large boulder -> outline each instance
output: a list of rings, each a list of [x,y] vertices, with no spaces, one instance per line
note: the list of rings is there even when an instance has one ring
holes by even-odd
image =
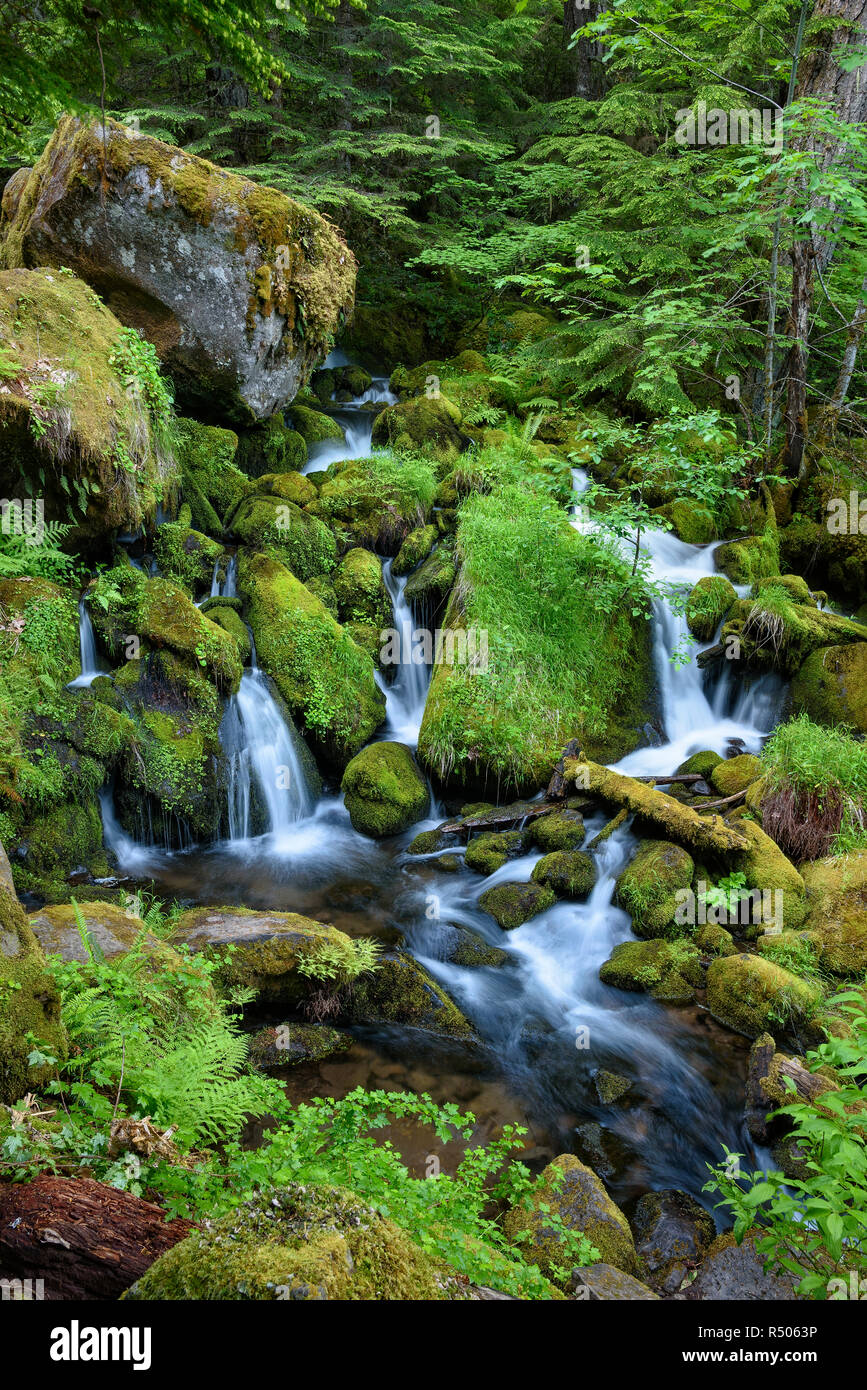
[[[0,396],[0,496],[9,500],[29,496],[42,501],[44,522],[73,522],[81,540],[100,541],[116,527],[135,529],[152,518],[177,474],[168,431],[168,409],[156,409],[147,390],[129,389],[137,380],[137,348],[130,343],[120,320],[102,304],[87,285],[70,274],[44,269],[0,270],[0,339],[4,348],[3,392]],[[38,524],[30,511],[31,525]]]
[[[248,603],[248,616],[261,666],[273,679],[279,691],[306,734],[329,761],[343,768],[370,738],[385,716],[385,698],[375,684],[373,662],[329,613],[327,607],[283,565],[265,555],[243,552],[239,561],[239,590]]]
[[[657,938],[678,934],[675,928],[675,915],[680,899],[678,895],[691,886],[695,865],[690,855],[678,845],[664,841],[643,841],[636,855],[617,880],[616,894],[618,903],[631,914],[633,930],[643,938]]]
[[[802,876],[806,887],[808,912],[802,935],[814,946],[819,965],[835,975],[862,978],[867,970],[867,853],[852,853],[809,862],[802,867]]]
[[[68,266],[97,289],[121,321],[138,328],[154,343],[182,393],[242,419],[263,420],[294,397],[325,353],[352,307],[356,262],[335,228],[322,215],[276,191],[230,173],[180,149],[110,120],[103,125],[64,115],[19,196],[4,227],[3,262],[6,266]]]
[[[408,746],[394,742],[378,742],[369,745],[358,753],[347,766],[342,780],[345,802],[353,827],[361,833],[377,838],[398,834],[422,818],[428,809],[429,795],[427,784]]]
[[[811,652],[792,681],[792,702],[795,713],[804,712],[816,722],[831,726],[843,724],[861,733],[867,733],[867,642],[856,642],[850,645],[830,646]]]
[[[294,502],[272,491],[264,493],[257,487],[256,492],[243,498],[228,522],[231,531],[247,546],[272,552],[301,582],[333,570],[336,558],[336,545],[333,535],[321,520],[309,514]]]
[[[460,428],[461,414],[460,409],[444,395],[436,399],[416,398],[386,408],[374,419],[372,440],[374,445],[390,447],[399,450],[428,452],[440,465],[454,464],[470,441]]]
[[[0,1102],[9,1103],[22,1099],[26,1092],[45,1083],[53,1075],[54,1065],[47,1062],[32,1066],[29,1060],[34,1045],[30,1037],[36,1038],[45,1054],[52,1053],[60,1060],[66,1057],[67,1039],[60,1015],[60,997],[56,985],[46,969],[44,957],[23,910],[15,897],[0,886]]]
[[[714,959],[707,970],[707,1003],[709,1011],[722,1023],[752,1038],[767,1032],[776,1038],[796,1034],[814,1042],[821,1033],[815,1020],[823,997],[817,986],[761,955],[738,954]]]

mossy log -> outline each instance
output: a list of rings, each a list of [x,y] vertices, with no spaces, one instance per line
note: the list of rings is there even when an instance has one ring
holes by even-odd
[[[582,790],[599,797],[605,802],[622,807],[659,829],[665,838],[704,853],[729,853],[746,850],[747,843],[743,836],[717,816],[701,817],[697,812],[651,786],[601,765],[577,759],[567,759],[565,767],[566,778]]]

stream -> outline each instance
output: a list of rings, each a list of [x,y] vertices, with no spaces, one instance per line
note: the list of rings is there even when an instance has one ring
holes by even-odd
[[[528,1127],[526,1159],[541,1164],[567,1149],[597,1170],[620,1205],[653,1188],[680,1187],[708,1204],[701,1191],[709,1165],[721,1161],[723,1144],[746,1155],[747,1165],[764,1165],[741,1122],[748,1041],[720,1027],[701,1006],[670,1007],[602,985],[597,972],[616,944],[631,937],[630,917],[613,903],[615,882],[637,843],[627,826],[617,831],[595,851],[598,880],[586,903],[562,902],[508,934],[477,906],[480,895],[497,882],[529,879],[538,851],[512,861],[490,877],[446,871],[431,857],[408,856],[405,849],[415,836],[444,818],[433,800],[428,818],[394,839],[378,843],[354,832],[339,793],[318,791],[297,732],[283,714],[254,655],[237,693],[228,703],[220,735],[229,764],[228,840],[175,852],[137,844],[119,827],[109,790],[101,795],[106,842],[127,874],[153,879],[161,893],[186,903],[229,904],[296,912],[328,922],[352,936],[372,935],[389,944],[399,941],[437,978],[475,1026],[480,1042],[459,1042],[396,1026],[354,1028],[351,1052],[286,1072],[285,1084],[292,1099],[345,1094],[356,1085],[429,1092],[437,1101],[456,1101],[477,1115],[476,1140],[486,1140],[508,1121]],[[756,751],[780,715],[784,687],[772,676],[741,686],[730,672],[702,672],[694,658],[678,667],[670,659],[688,637],[685,618],[665,597],[654,601],[652,634],[662,736],[655,745],[637,749],[616,766],[633,775],[670,773],[692,753],[702,749]],[[402,664],[391,685],[377,677],[386,696],[386,719],[375,736],[417,745],[430,671],[424,666]],[[641,544],[655,578],[685,591],[714,570],[713,546],[693,547],[666,533],[647,533]],[[355,405],[332,408],[348,439],[312,446],[306,472],[337,459],[369,455],[374,412],[368,402],[392,400],[381,377]],[[466,926],[509,954],[507,965],[464,968],[445,961],[449,922]],[[614,1106],[600,1104],[592,1078],[600,1066],[629,1078],[632,1089]],[[406,580],[393,577],[388,558],[382,568],[397,628],[416,623],[403,595]],[[423,1138],[398,1127],[387,1135],[421,1174],[428,1157]],[[221,582],[216,571],[211,593],[234,593],[234,566]],[[602,814],[587,817],[587,843],[604,825]],[[455,1154],[436,1148],[446,1171],[461,1157],[455,1145]],[[579,497],[587,476],[575,469],[575,491]],[[95,674],[95,647],[84,675]],[[572,525],[586,525],[577,506]],[[341,365],[342,355],[334,354],[325,365]]]

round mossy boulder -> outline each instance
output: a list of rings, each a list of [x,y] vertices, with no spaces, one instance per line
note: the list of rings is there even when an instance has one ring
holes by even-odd
[[[292,1022],[262,1029],[250,1039],[249,1048],[250,1062],[258,1069],[266,1072],[320,1061],[336,1053],[348,1050],[352,1044],[352,1036],[327,1025]]]
[[[675,916],[683,891],[691,887],[695,864],[690,855],[678,845],[663,841],[643,841],[633,859],[616,881],[616,901],[630,914],[635,934],[646,939],[678,934],[675,924]]]
[[[725,928],[717,924],[709,923],[700,928],[696,935],[695,940],[697,946],[704,955],[723,956],[729,956],[737,953],[737,948],[734,943],[732,936]]]
[[[423,395],[386,408],[374,419],[372,441],[375,446],[414,450],[420,450],[429,454],[441,465],[454,464],[470,440],[460,431],[461,415],[460,409],[443,394],[436,399],[429,399]]]
[[[505,964],[509,958],[508,953],[500,948],[489,944],[481,935],[456,923],[452,923],[447,926],[447,934],[444,950],[444,958],[450,962],[464,967],[497,966]]]
[[[315,575],[328,573],[335,568],[337,550],[335,538],[327,526],[319,519],[292,502],[275,495],[257,492],[244,498],[228,522],[232,533],[251,548],[273,552],[302,582]]]
[[[531,876],[533,881],[550,889],[559,897],[579,900],[589,896],[596,881],[596,869],[591,855],[579,851],[558,850],[543,856],[534,867]]]
[[[392,573],[396,576],[408,575],[431,553],[438,538],[437,526],[427,525],[413,529],[404,540],[392,566]]]
[[[718,1021],[747,1036],[755,1038],[766,1031],[776,1038],[795,1033],[808,1037],[817,1035],[817,1025],[813,1021],[822,1001],[822,992],[818,987],[761,955],[739,954],[713,960],[707,970],[707,1003],[710,1011]]]
[[[488,832],[476,836],[469,841],[465,855],[465,863],[467,867],[486,876],[495,872],[509,860],[520,853],[524,840],[523,834],[517,830],[509,832]]]
[[[252,653],[252,645],[250,635],[245,623],[234,608],[215,603],[208,611],[209,620],[215,623],[234,638],[238,646],[240,660],[246,665],[250,660]]]
[[[860,642],[849,645],[828,647],[812,652],[794,677],[791,688],[793,708],[796,713],[805,712],[816,722],[831,726],[842,724],[862,733],[867,733],[867,643]]]
[[[480,907],[491,915],[505,931],[514,929],[555,905],[557,900],[553,891],[544,885],[532,882],[510,882],[494,886],[482,894],[479,900]]]
[[[675,770],[678,775],[687,774],[695,774],[707,779],[717,764],[723,761],[721,755],[711,750],[703,750],[692,755]]]
[[[348,551],[341,560],[333,576],[333,583],[340,620],[345,623],[359,623],[371,626],[376,630],[376,639],[379,644],[381,630],[390,626],[392,618],[392,607],[383,579],[381,562],[373,552],[365,548],[357,547]]]
[[[599,1253],[603,1262],[632,1275],[638,1268],[633,1238],[627,1219],[610,1197],[598,1176],[571,1154],[563,1154],[545,1168],[530,1193],[530,1207],[516,1206],[507,1213],[504,1222],[506,1232],[512,1241],[521,1238],[523,1255],[550,1277],[563,1265],[563,1235],[550,1219],[553,1213],[568,1230],[584,1234]]]
[[[737,594],[732,584],[724,575],[702,577],[693,588],[687,601],[686,610],[687,623],[690,631],[698,641],[709,642],[723,618],[737,598]]]
[[[568,810],[549,813],[531,822],[529,829],[529,835],[534,844],[545,854],[563,850],[568,851],[577,850],[584,841],[586,834],[583,818],[579,812]]]
[[[758,758],[749,754],[742,754],[737,757],[719,762],[715,765],[710,774],[711,785],[724,797],[730,797],[744,790],[762,775],[762,764]]]
[[[255,484],[255,493],[268,495],[291,502],[300,507],[306,507],[317,500],[318,493],[314,484],[309,478],[297,471],[291,470],[286,472],[266,474],[258,478]]]
[[[389,951],[380,957],[374,970],[362,976],[354,983],[346,1010],[350,1022],[362,1024],[383,1023],[407,1025],[453,1037],[469,1038],[473,1035],[471,1025],[430,973],[410,955],[402,951]]]
[[[286,412],[294,428],[302,437],[308,446],[328,440],[345,440],[345,434],[338,422],[328,415],[301,405],[291,405]]]
[[[125,1301],[428,1301],[465,1297],[465,1286],[442,1265],[415,1245],[404,1231],[349,1191],[304,1183],[271,1190],[241,1204],[224,1217],[210,1222],[162,1255],[123,1296]]]
[[[401,833],[424,816],[429,806],[428,786],[409,747],[397,742],[382,742],[369,745],[358,753],[347,766],[341,783],[346,807],[354,828],[361,833],[377,838]]]

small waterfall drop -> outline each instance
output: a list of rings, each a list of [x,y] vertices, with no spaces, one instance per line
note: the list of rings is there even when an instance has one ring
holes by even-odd
[[[386,723],[383,737],[413,746],[417,745],[431,674],[431,666],[423,660],[413,660],[423,655],[421,643],[413,641],[413,635],[418,629],[411,610],[404,596],[407,578],[392,575],[393,560],[389,558],[383,563],[383,579],[393,607],[393,628],[398,633],[400,659],[393,682],[389,685],[378,676],[378,682],[386,697]]]
[[[398,402],[398,398],[390,389],[388,376],[376,376],[362,395],[349,402],[332,404],[327,412],[344,431],[346,441],[329,439],[310,446],[308,460],[301,472],[305,473],[327,469],[333,462],[370,457],[372,450],[372,436],[373,424],[379,411]],[[344,351],[334,350],[322,366],[326,368],[350,365],[351,360]]]
[[[106,674],[106,670],[97,650],[94,632],[87,603],[83,596],[78,602],[81,674],[67,685],[69,689],[89,687],[98,676]]]

